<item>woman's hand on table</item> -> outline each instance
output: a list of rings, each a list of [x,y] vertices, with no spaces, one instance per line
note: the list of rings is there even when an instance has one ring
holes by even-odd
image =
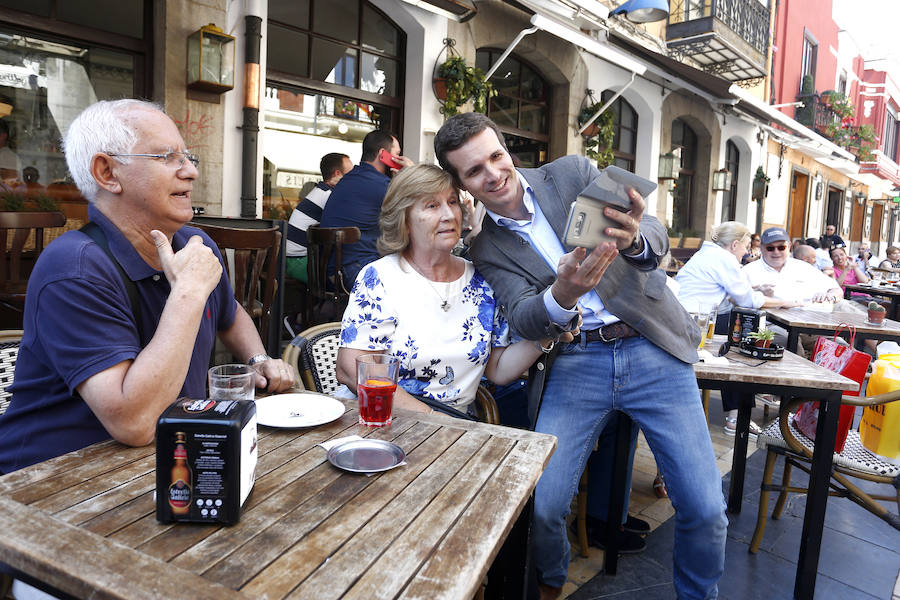
[[[283,392],[292,388],[295,384],[294,371],[292,367],[280,359],[272,358],[259,363],[254,366],[258,375],[256,379],[256,387],[265,389],[266,392],[271,393]]]

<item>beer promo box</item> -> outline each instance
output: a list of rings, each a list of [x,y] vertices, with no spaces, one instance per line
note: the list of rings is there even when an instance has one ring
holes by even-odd
[[[241,510],[253,487],[258,454],[256,407],[253,401],[194,399],[181,398],[165,410],[158,422],[156,432],[156,489],[157,519],[162,522],[189,522],[235,524],[239,519]]]

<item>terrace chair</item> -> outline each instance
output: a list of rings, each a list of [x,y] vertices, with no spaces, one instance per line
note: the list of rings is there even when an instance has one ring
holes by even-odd
[[[6,411],[10,403],[11,395],[6,389],[13,383],[16,362],[20,343],[23,334],[23,330],[5,330],[0,332],[0,416]],[[0,599],[6,598],[12,584],[12,577],[5,574],[0,574]]]
[[[285,351],[283,359],[300,372],[306,388],[326,394],[333,395],[340,385],[336,377],[336,362],[340,341],[340,322],[332,322],[311,327],[297,335]],[[499,410],[491,393],[484,386],[479,385],[474,403],[476,418],[481,422],[492,424],[499,424]]]
[[[340,318],[348,300],[353,282],[344,281],[343,263],[343,245],[359,242],[360,232],[357,227],[325,228],[318,226],[310,226],[307,231],[308,269],[308,285],[305,321],[308,325],[314,323],[313,314],[315,307],[322,308],[329,304],[333,309],[333,314],[329,313],[330,318]],[[329,276],[329,264],[333,258],[333,274]]]
[[[834,454],[829,495],[848,498],[885,521],[896,529],[900,530],[900,466],[883,461],[861,444],[858,430],[849,431],[843,452]],[[794,466],[809,474],[814,442],[797,430],[792,424],[792,414],[804,400],[792,398],[786,409],[782,409],[778,420],[767,426],[757,440],[758,447],[767,451],[766,461],[761,488],[757,523],[749,548],[750,553],[756,553],[760,547],[766,524],[766,517],[770,492],[777,491],[779,495],[772,513],[772,519],[780,518],[788,493],[807,493],[805,488],[791,486],[791,473]],[[842,396],[841,405],[860,406],[879,406],[900,400],[900,390],[869,397]],[[892,494],[869,494],[852,483],[850,477],[889,485],[894,489]],[[784,456],[785,462],[781,485],[772,483],[774,467],[779,455]],[[878,500],[897,503],[897,514],[888,511]]]
[[[234,289],[235,298],[257,324],[261,338],[267,341],[273,301],[277,290],[277,258],[281,243],[281,233],[277,228],[253,229],[230,228],[198,223],[190,223],[203,231],[217,244],[226,264],[229,279]],[[229,260],[225,253],[229,250],[233,251],[233,261]]]
[[[61,212],[52,212],[0,212],[0,304],[5,306],[19,313],[23,312],[27,281],[30,274],[30,268],[44,248],[44,229],[65,226],[66,216]],[[31,244],[26,243],[33,239]]]

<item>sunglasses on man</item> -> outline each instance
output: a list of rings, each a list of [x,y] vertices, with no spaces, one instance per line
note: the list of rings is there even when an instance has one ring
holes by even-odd
[[[786,244],[782,244],[780,245],[774,245],[766,246],[765,249],[767,252],[784,251],[788,248]]]

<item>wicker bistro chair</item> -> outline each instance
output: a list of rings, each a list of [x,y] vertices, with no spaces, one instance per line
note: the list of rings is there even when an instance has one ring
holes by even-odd
[[[7,390],[13,381],[16,363],[20,342],[23,334],[23,330],[6,330],[0,332],[0,414],[3,414],[7,409],[10,403],[11,395]]]
[[[308,389],[331,395],[341,386],[336,377],[336,362],[340,341],[341,324],[337,321],[312,327],[298,334],[286,348],[283,359],[294,367],[303,379],[304,384]],[[488,389],[479,384],[474,404],[476,418],[481,422],[492,424],[500,424],[498,406]]]
[[[848,498],[882,519],[900,531],[900,466],[882,460],[862,445],[858,431],[854,429],[849,432],[843,452],[834,454],[829,495]],[[779,419],[768,426],[757,439],[758,447],[767,451],[756,528],[749,547],[750,552],[756,553],[760,547],[766,524],[766,517],[770,492],[777,491],[779,495],[772,513],[772,519],[780,518],[788,493],[807,493],[805,488],[791,486],[791,473],[794,466],[809,474],[814,442],[797,430],[792,423],[792,414],[804,400],[792,399],[786,409],[782,408]],[[877,406],[900,400],[900,390],[871,397],[842,396],[842,404],[856,406]],[[869,494],[852,483],[849,477],[890,485],[894,488],[893,494]],[[772,483],[775,463],[779,455],[785,456],[785,463],[781,485]],[[897,502],[897,514],[888,511],[879,501]]]

